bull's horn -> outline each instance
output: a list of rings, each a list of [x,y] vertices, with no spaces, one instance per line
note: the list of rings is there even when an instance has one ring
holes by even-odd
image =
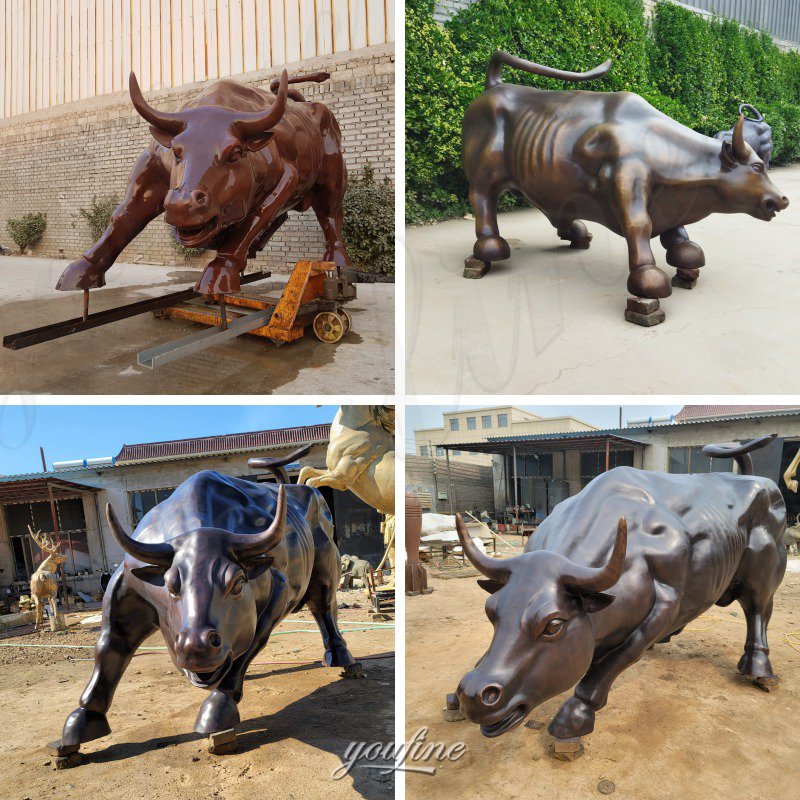
[[[238,534],[229,534],[229,541],[232,553],[241,561],[246,561],[265,554],[278,545],[284,536],[285,530],[287,504],[285,486],[281,484],[278,491],[277,503],[274,520],[267,530],[254,535]]]
[[[169,134],[176,135],[183,131],[186,125],[184,118],[180,113],[171,113],[158,111],[148,104],[145,100],[133,70],[129,77],[129,89],[132,102],[139,115],[156,128]]]
[[[562,575],[562,582],[567,589],[579,594],[594,592],[602,592],[608,589],[618,581],[621,575],[625,560],[627,541],[627,522],[622,516],[619,520],[615,543],[610,557],[606,565],[598,568],[583,566],[571,563],[569,569],[569,574]]]
[[[249,136],[257,136],[271,129],[283,116],[286,106],[288,91],[288,72],[284,69],[281,75],[276,99],[266,111],[244,113],[237,115],[236,127],[245,138]]]
[[[468,532],[460,514],[455,514],[456,528],[464,553],[473,565],[483,574],[489,578],[498,582],[505,583],[510,573],[510,559],[497,560],[483,553],[474,543]]]
[[[107,518],[113,535],[116,541],[124,551],[143,563],[167,567],[171,566],[174,556],[174,549],[169,543],[148,543],[138,541],[129,536],[120,523],[110,503],[106,507]]]
[[[734,127],[732,135],[732,145],[734,155],[738,162],[745,164],[748,162],[750,149],[744,138],[744,125],[745,119],[743,114],[740,114],[738,119]]]

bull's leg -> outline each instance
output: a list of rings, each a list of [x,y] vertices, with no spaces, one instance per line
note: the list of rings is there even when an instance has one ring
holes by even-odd
[[[106,717],[116,689],[137,648],[157,627],[157,618],[151,606],[124,586],[124,573],[117,571],[108,585],[103,602],[103,617],[101,633],[95,648],[95,666],[89,682],[80,699],[79,707],[68,716],[63,729],[60,746],[77,748],[79,744],[105,736],[111,732]]]
[[[324,261],[335,263],[339,267],[346,268],[350,266],[350,260],[342,236],[343,208],[343,193],[340,187],[330,188],[324,185],[315,187],[311,202],[312,206],[325,238],[326,248],[323,258]]]
[[[666,297],[671,294],[671,284],[666,274],[656,266],[655,258],[650,243],[652,224],[647,207],[647,198],[648,190],[646,173],[640,165],[628,164],[621,167],[615,177],[614,188],[614,201],[624,236],[628,245],[630,274],[627,283],[628,291],[635,296],[652,299]]]
[[[675,589],[659,583],[656,589],[657,599],[648,617],[622,644],[609,652],[596,656],[585,676],[576,687],[574,696],[565,702],[548,728],[549,732],[558,739],[574,738],[591,733],[594,729],[595,713],[605,706],[611,685],[622,671],[637,661],[650,646],[662,638],[675,618],[678,608],[678,598]]]
[[[569,241],[572,248],[577,249],[588,249],[592,240],[592,236],[583,222],[579,220],[559,219],[551,219],[551,223],[556,227],[557,234],[561,240]]]
[[[497,217],[497,205],[501,191],[499,187],[488,186],[479,188],[471,188],[469,192],[469,200],[475,214],[475,228],[477,240],[473,249],[473,254],[476,259],[487,262],[503,260],[510,258],[510,248],[507,241],[499,235],[499,229]]]
[[[224,244],[219,247],[217,255],[208,265],[195,286],[196,291],[205,295],[235,292],[240,290],[240,275],[246,267],[248,255],[252,247],[258,243],[264,233],[276,220],[290,200],[298,185],[298,173],[296,168],[287,162],[280,178],[255,215],[250,217],[230,234]]]
[[[65,291],[98,288],[105,285],[105,274],[125,247],[140,233],[149,222],[163,212],[163,203],[169,188],[169,174],[159,156],[148,150],[139,157],[131,173],[125,198],[112,215],[109,225],[99,240],[84,253],[82,257],[68,266],[59,279],[55,289]]]
[[[202,705],[195,722],[194,728],[195,732],[207,735],[234,728],[240,721],[238,705],[243,695],[243,685],[249,664],[266,645],[273,630],[287,612],[287,586],[285,580],[273,571],[273,591],[268,605],[259,616],[255,635],[249,648],[242,656],[238,657],[220,683],[212,690]]]
[[[667,263],[677,269],[677,274],[671,285],[681,288],[692,288],[699,275],[699,269],[705,265],[705,259],[704,254],[700,246],[690,240],[686,228],[682,226],[667,231],[660,236],[660,241],[666,252]]]

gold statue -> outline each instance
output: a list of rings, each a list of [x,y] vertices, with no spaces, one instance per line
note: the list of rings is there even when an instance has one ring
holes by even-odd
[[[48,538],[43,534],[40,539],[41,530],[36,533],[28,526],[29,533],[36,543],[47,556],[30,578],[31,593],[36,609],[36,631],[39,632],[43,627],[43,615],[44,605],[49,603],[50,609],[50,630],[53,632],[66,629],[63,615],[59,615],[57,607],[58,577],[56,573],[58,566],[66,561],[66,556],[57,552],[61,543],[56,543],[52,537]]]

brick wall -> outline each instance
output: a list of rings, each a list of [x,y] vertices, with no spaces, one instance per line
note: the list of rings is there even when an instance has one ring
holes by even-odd
[[[33,251],[37,256],[75,258],[91,245],[91,236],[78,208],[88,208],[93,196],[124,195],[128,176],[137,157],[152,139],[146,123],[135,113],[126,92],[81,101],[0,121],[0,242],[14,248],[6,229],[6,221],[30,211],[45,211],[48,217],[46,234]],[[377,178],[394,178],[394,44],[384,44],[338,55],[315,58],[287,67],[290,73],[326,70],[332,74],[327,83],[298,86],[308,99],[326,102],[336,115],[342,131],[344,153],[351,176],[360,172],[366,162],[373,164]],[[322,256],[324,242],[312,210],[292,216],[254,262],[276,271],[285,269],[301,258]],[[159,217],[121,254],[120,261],[167,264],[187,264],[172,244],[171,230]],[[159,109],[174,109],[198,92],[203,84],[194,84],[147,94],[147,100]],[[277,72],[273,69],[235,77],[242,82],[267,88]],[[189,261],[200,266],[211,259],[206,253]]]
[[[476,507],[481,511],[486,510],[492,513],[495,507],[492,467],[462,463],[454,463],[451,459],[450,470],[453,494],[451,509],[447,464],[445,459],[435,459],[436,479],[434,481],[434,465],[432,459],[406,454],[405,480],[408,491],[428,493],[432,502],[430,508],[423,502],[423,511],[434,511],[447,514],[457,511],[470,511]],[[437,500],[437,493],[447,493],[447,499]]]

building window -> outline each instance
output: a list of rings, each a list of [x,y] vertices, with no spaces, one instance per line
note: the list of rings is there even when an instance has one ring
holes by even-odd
[[[462,451],[458,450],[456,450],[451,451],[451,452],[454,457],[459,456],[461,456]]]
[[[730,472],[733,468],[733,461],[729,459],[713,459],[702,453],[702,447],[670,447],[668,451],[668,472],[675,474],[692,474],[716,472]]]
[[[168,498],[174,491],[175,487],[131,492],[129,493],[132,515],[134,526],[138,525],[146,514],[159,503]]]
[[[491,415],[483,415],[481,418],[482,425],[482,429],[491,429]]]
[[[508,418],[507,414],[497,414],[497,421],[498,427],[504,428],[508,426]]]
[[[449,422],[450,422],[450,430],[453,431],[458,431],[459,429],[459,420],[456,418],[451,418]]]
[[[470,430],[476,430],[476,418],[474,417],[467,417],[467,429]]]
[[[427,445],[424,445],[420,446],[420,455],[424,457],[428,457],[429,453],[429,449]]]
[[[436,449],[436,456],[439,457],[444,457],[445,453],[444,452],[444,448],[441,446],[437,446]]]

